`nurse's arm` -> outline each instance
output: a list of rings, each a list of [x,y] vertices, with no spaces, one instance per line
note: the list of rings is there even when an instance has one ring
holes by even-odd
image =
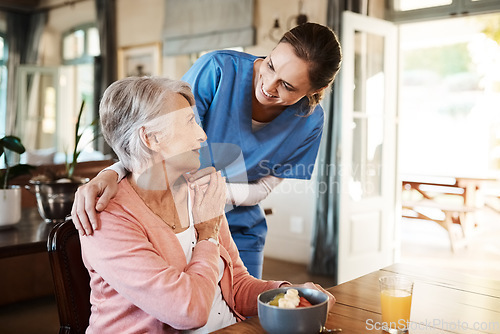
[[[118,188],[117,183],[126,176],[127,171],[121,163],[118,162],[113,165],[103,170],[94,178],[88,183],[78,188],[73,204],[71,214],[74,225],[81,235],[90,235],[99,228],[99,221],[97,212],[105,209],[112,198],[116,195]]]
[[[258,204],[268,196],[276,186],[280,184],[284,179],[269,175],[254,182],[246,183],[227,183],[227,191],[226,204],[230,204],[238,206],[252,206]]]

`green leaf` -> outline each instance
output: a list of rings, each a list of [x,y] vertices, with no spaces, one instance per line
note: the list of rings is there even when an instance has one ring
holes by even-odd
[[[21,154],[25,152],[25,148],[21,142],[21,139],[15,136],[6,136],[0,139],[0,145],[2,148],[2,154],[4,151],[4,149],[8,149],[15,152],[19,154]]]
[[[6,136],[0,139],[0,157],[5,153],[5,163],[6,167],[4,171],[0,171],[0,189],[6,189],[8,186],[8,182],[13,178],[25,174],[29,174],[31,170],[36,167],[30,165],[24,164],[17,164],[13,166],[9,166],[6,150],[19,154],[23,154],[26,150],[19,137],[13,136]]]
[[[19,165],[12,166],[10,169],[9,175],[9,179],[12,179],[18,176],[23,175],[30,174],[32,170],[36,169],[36,167],[28,164],[17,164]]]
[[[31,165],[25,164],[20,164],[13,166],[3,171],[0,171],[0,189],[7,189],[8,187],[9,181],[18,176],[29,174],[30,174],[32,169],[33,170],[37,168],[36,167]]]

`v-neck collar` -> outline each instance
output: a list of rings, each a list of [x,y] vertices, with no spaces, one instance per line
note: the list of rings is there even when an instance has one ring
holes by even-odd
[[[170,231],[175,235],[175,231],[172,230],[170,225],[166,224],[158,215],[154,213],[134,189],[128,179],[124,178],[121,182],[125,182],[126,190],[131,196],[129,197],[133,203],[139,203],[143,210],[149,215],[160,225],[164,226],[168,226]],[[190,214],[191,209],[190,205],[190,201],[191,195],[189,192],[189,186],[187,192],[188,199],[187,203],[188,207],[188,218],[191,226],[191,220],[192,216]]]
[[[241,141],[241,145],[250,150],[257,149],[277,134],[289,127],[293,127],[296,122],[300,121],[300,117],[296,115],[297,109],[294,105],[288,107],[284,110],[274,119],[263,127],[254,132],[252,130],[252,117],[251,99],[248,106],[246,105],[240,117],[240,129],[242,129],[240,136]],[[301,104],[301,101],[297,102]]]

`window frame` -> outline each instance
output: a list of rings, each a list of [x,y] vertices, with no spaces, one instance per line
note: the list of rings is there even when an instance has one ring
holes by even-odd
[[[399,11],[395,9],[395,3],[399,0],[386,0],[386,14],[384,19],[397,23],[422,21],[436,19],[440,19],[448,17],[464,16],[466,15],[491,13],[500,11],[500,1],[496,0],[483,0],[479,1],[467,0],[452,0],[451,5],[445,5],[425,8],[405,11]]]
[[[91,28],[95,28],[97,27],[95,23],[87,23],[85,24],[76,26],[67,31],[62,34],[61,43],[61,63],[64,65],[72,65],[93,63],[95,56],[89,54],[88,45],[88,34],[89,36],[88,30]],[[70,59],[64,59],[64,41],[66,37],[80,30],[84,30],[84,44],[83,55],[79,57]]]
[[[0,32],[0,36],[3,40],[3,52],[2,57],[0,60],[0,76],[2,76],[0,82],[0,117],[3,121],[3,123],[0,127],[0,133],[6,133],[7,129],[7,92],[8,70],[7,66],[8,56],[8,50],[7,37],[5,32]]]

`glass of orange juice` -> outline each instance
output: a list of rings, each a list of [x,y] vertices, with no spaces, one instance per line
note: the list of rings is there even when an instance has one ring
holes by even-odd
[[[381,298],[382,321],[383,329],[387,332],[393,334],[407,333],[409,325],[413,287],[413,281],[400,276],[387,276],[379,278]]]

